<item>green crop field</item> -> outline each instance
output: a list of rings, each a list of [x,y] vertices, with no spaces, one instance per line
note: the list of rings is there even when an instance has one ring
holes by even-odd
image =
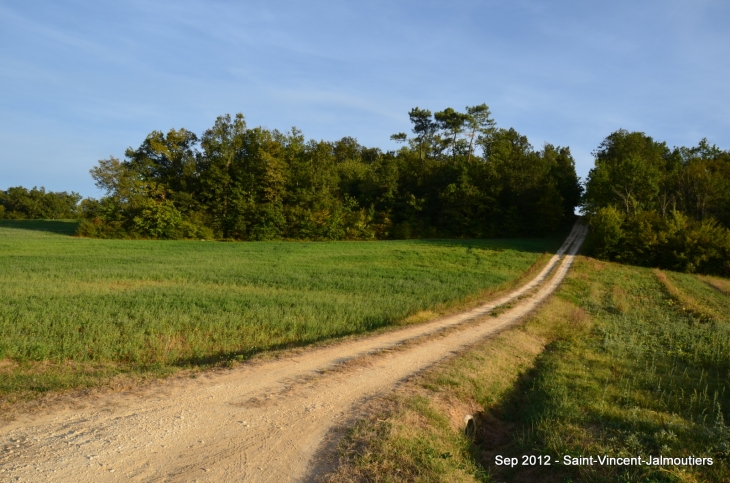
[[[423,240],[360,242],[229,242],[95,240],[71,237],[76,224],[69,221],[0,221],[0,395],[88,385],[123,370],[147,371],[206,364],[244,358],[257,352],[373,330],[398,323],[420,311],[447,307],[514,280],[539,260],[542,254],[557,248],[562,238],[521,240]]]

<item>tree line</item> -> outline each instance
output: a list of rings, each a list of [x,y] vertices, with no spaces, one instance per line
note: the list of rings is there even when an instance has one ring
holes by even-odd
[[[106,192],[100,199],[81,199],[80,194],[14,187],[0,193],[0,218],[80,218],[80,236],[117,238],[252,240],[295,239],[302,240],[385,239],[389,238],[535,236],[547,235],[573,219],[575,208],[581,206],[591,228],[587,246],[589,253],[603,259],[683,271],[730,274],[730,154],[703,140],[696,146],[671,148],[643,133],[618,130],[607,137],[594,152],[595,164],[583,186],[577,176],[569,148],[545,144],[541,150],[534,149],[523,134],[497,126],[485,103],[458,111],[451,108],[434,112],[416,107],[409,112],[412,133],[397,133],[390,137],[402,146],[392,152],[363,146],[350,136],[334,142],[308,139],[295,127],[286,133],[259,127],[249,128],[242,114],[221,116],[200,136],[184,129],[151,132],[137,149],[127,148],[124,159],[102,159],[90,172],[98,187]]]
[[[536,151],[516,130],[497,128],[485,103],[460,112],[450,108],[434,113],[416,107],[409,112],[413,134],[399,133],[391,137],[402,144],[400,149],[386,152],[361,145],[351,136],[333,142],[308,139],[296,128],[286,132],[248,126],[242,114],[219,116],[212,127],[199,136],[185,129],[151,132],[137,149],[129,148],[123,160],[112,157],[100,161],[90,172],[98,187],[106,191],[102,199],[84,199],[80,205],[81,219],[79,236],[120,238],[255,240],[295,239],[306,240],[344,240],[431,237],[537,236],[552,233],[572,217],[583,191],[569,149],[548,144]]]
[[[81,212],[79,206],[82,196],[74,192],[47,192],[44,187],[28,189],[21,186],[0,190],[0,219],[75,219],[79,217]]]
[[[680,147],[671,149],[663,142],[659,142],[644,133],[619,130],[608,136],[594,153],[595,165],[587,178],[583,207],[591,227],[589,250],[597,257],[633,264],[671,269],[679,271],[711,273],[730,275],[730,168],[730,152],[709,144],[705,138],[696,147]]]

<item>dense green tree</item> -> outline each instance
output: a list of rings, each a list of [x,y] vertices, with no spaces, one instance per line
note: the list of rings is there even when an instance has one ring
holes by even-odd
[[[608,136],[595,153],[597,166],[589,173],[584,205],[592,230],[589,245],[596,256],[640,265],[659,266],[676,270],[730,274],[730,218],[727,213],[730,202],[730,154],[702,140],[697,147],[670,149],[645,134],[620,130]]]
[[[547,143],[544,147],[540,154],[551,169],[550,176],[554,181],[559,194],[562,199],[564,217],[569,218],[574,214],[575,208],[581,203],[583,194],[583,188],[575,170],[575,162],[569,147],[557,147]]]
[[[538,234],[552,231],[563,220],[572,215],[576,201],[580,198],[581,188],[574,170],[574,162],[568,150],[547,145],[542,152],[536,152],[525,137],[512,129],[499,129],[491,137],[490,141],[485,147],[485,155],[494,168],[496,181],[496,194],[499,205],[497,216],[504,231],[513,234]]]
[[[620,205],[627,214],[643,210],[655,208],[663,174],[666,170],[671,154],[665,143],[656,142],[650,137],[642,133],[619,130],[608,136],[594,153],[596,166],[590,171],[586,187],[585,208],[590,212],[601,206],[612,204]]]
[[[415,107],[409,113],[410,122],[413,124],[412,131],[416,136],[414,141],[418,148],[419,157],[423,161],[428,152],[428,147],[432,140],[438,128],[437,124],[433,119],[430,110],[426,110]],[[402,133],[395,136],[399,139],[402,139]]]
[[[23,187],[10,187],[4,191],[0,191],[0,218],[17,219],[73,219],[79,216],[79,203],[82,197],[78,193],[72,192],[47,192],[44,187],[39,188],[35,187],[29,190]]]
[[[490,117],[491,113],[487,105],[485,103],[475,106],[467,106],[466,120],[467,132],[467,136],[469,140],[468,151],[468,162],[471,158],[476,141],[485,140],[489,138],[494,131],[495,127],[495,121]]]
[[[468,116],[449,107],[443,111],[437,112],[434,115],[437,125],[440,129],[446,133],[446,137],[444,141],[444,147],[452,146],[452,155],[455,161],[458,147],[458,136],[463,133],[466,127]]]

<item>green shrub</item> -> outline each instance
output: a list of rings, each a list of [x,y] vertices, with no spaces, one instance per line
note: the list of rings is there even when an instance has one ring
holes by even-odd
[[[656,210],[644,211],[631,215],[626,215],[614,207],[610,206],[598,210],[589,220],[591,231],[589,250],[595,257],[638,265],[663,268],[692,273],[697,272],[730,275],[730,231],[711,218],[698,221],[690,218],[684,213],[672,209],[664,218]]]
[[[175,207],[173,202],[168,200],[157,201],[146,197],[143,202],[139,215],[133,218],[134,231],[144,237],[160,239],[175,239],[180,237],[179,227],[182,221],[182,215]]]
[[[601,208],[596,215],[590,218],[591,236],[591,242],[596,255],[600,258],[615,258],[622,242],[624,237],[624,233],[622,229],[624,218],[623,213],[612,206]]]

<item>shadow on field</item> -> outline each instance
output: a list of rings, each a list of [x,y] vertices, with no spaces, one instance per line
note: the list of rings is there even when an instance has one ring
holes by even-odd
[[[537,253],[543,254],[547,252],[554,254],[564,241],[567,234],[564,237],[562,233],[560,235],[541,238],[506,238],[476,239],[418,239],[396,240],[380,240],[387,242],[399,242],[403,241],[412,244],[418,244],[441,247],[454,248],[477,249],[482,249],[498,251],[511,250],[522,252]],[[551,240],[550,246],[546,248],[545,243],[545,239]]]
[[[484,249],[500,251],[505,250],[514,250],[522,252],[555,254],[573,228],[576,219],[571,219],[553,233],[541,236],[510,236],[502,238],[493,237],[484,239],[478,238],[473,239],[469,238],[419,239],[415,238],[390,240],[380,240],[380,242],[396,243],[403,242],[435,246],[440,246],[452,248],[457,247],[469,249]],[[550,245],[546,248],[545,241],[550,240]]]
[[[541,237],[516,237],[477,239],[464,238],[444,239],[412,239],[378,240],[379,243],[393,243],[406,242],[410,244],[420,244],[434,246],[467,248],[465,249],[512,250],[534,253],[542,253],[549,252],[554,254],[572,229],[572,225],[567,224],[554,233]],[[78,220],[16,220],[0,219],[0,228],[18,229],[72,236],[76,233],[79,222]],[[545,242],[546,238],[552,242],[546,251]],[[296,239],[291,241],[296,243]]]
[[[524,372],[496,406],[475,414],[477,433],[471,448],[472,456],[485,471],[499,481],[511,481],[517,483],[540,481],[547,483],[556,483],[570,480],[571,473],[559,465],[544,466],[523,466],[519,464],[514,468],[494,465],[495,455],[520,459],[525,454],[530,454],[530,450],[525,448],[525,441],[535,444],[529,439],[535,435],[532,427],[534,421],[546,416],[547,409],[547,396],[536,389],[535,383],[540,374],[547,370],[546,355],[557,350],[558,342],[554,342],[545,347],[541,355],[536,359],[534,367]]]
[[[77,220],[0,220],[0,228],[21,229],[25,230],[38,231],[71,236],[75,233],[79,223]]]
[[[199,356],[182,357],[168,365],[182,369],[196,367],[204,368],[208,367],[225,366],[232,367],[235,363],[249,360],[256,356],[267,353],[275,353],[288,350],[305,348],[328,342],[337,343],[341,342],[347,337],[372,334],[376,331],[386,327],[397,328],[396,319],[388,317],[374,317],[364,319],[368,322],[362,329],[344,330],[333,334],[323,335],[304,340],[295,340],[235,351],[223,352]],[[157,367],[157,363],[153,363],[148,367]],[[342,360],[349,359],[345,354]]]

